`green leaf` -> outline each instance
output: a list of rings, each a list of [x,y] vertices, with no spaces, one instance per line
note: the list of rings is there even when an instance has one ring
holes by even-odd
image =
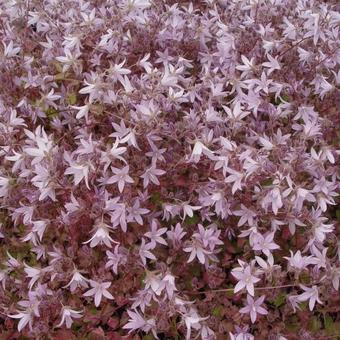
[[[278,308],[279,307],[284,304],[284,303],[286,299],[286,294],[282,293],[280,294],[275,298],[273,302],[274,306]]]
[[[190,273],[191,274],[196,277],[200,277],[201,273],[201,266],[198,264],[193,264],[190,269],[189,271]]]
[[[308,302],[306,301],[302,302],[299,304],[300,309],[303,311],[307,311],[308,307]]]
[[[150,201],[154,204],[160,204],[158,205],[162,204],[161,196],[159,192],[157,192],[153,193],[150,197]]]
[[[232,291],[228,291],[227,290],[226,295],[228,298],[232,298],[234,294],[234,292]]]
[[[47,108],[44,112],[46,113],[48,119],[52,120],[53,119],[57,117],[58,117],[59,113],[59,111],[58,111],[52,107]]]
[[[212,311],[213,316],[220,317],[221,315],[222,310],[222,306],[216,306],[218,307],[214,307]]]
[[[312,331],[312,332],[316,332],[320,330],[322,325],[320,320],[319,317],[315,316],[313,316],[310,320],[308,325],[308,329]]]
[[[327,333],[327,334],[331,334],[335,333],[334,321],[333,320],[331,316],[327,314],[325,314],[324,317],[324,326]]]
[[[95,307],[91,307],[89,310],[92,315],[96,315],[98,311]]]
[[[340,222],[340,209],[339,209],[337,210],[336,211],[336,216],[337,220],[339,220]]]
[[[76,93],[70,93],[69,95],[68,93],[66,100],[69,105],[75,105],[77,101],[77,97]]]
[[[65,74],[61,72],[61,73],[56,74],[54,77],[54,78],[56,81],[61,80],[63,80],[65,75],[63,75]]]
[[[273,179],[271,178],[267,178],[269,179],[266,179],[260,182],[261,186],[267,187],[265,186],[271,186],[273,183]]]
[[[193,214],[193,217],[191,217],[187,216],[184,221],[184,223],[190,226],[198,224],[199,220],[199,217],[195,214]]]
[[[152,335],[145,335],[144,337],[143,335],[143,340],[153,340],[154,339]]]
[[[285,324],[286,327],[285,328],[290,332],[295,332],[300,328],[300,324],[298,320],[296,315],[294,315],[292,316],[287,318]]]
[[[309,284],[310,282],[310,277],[308,272],[307,271],[303,271],[305,272],[300,273],[299,278],[301,283],[305,284]]]

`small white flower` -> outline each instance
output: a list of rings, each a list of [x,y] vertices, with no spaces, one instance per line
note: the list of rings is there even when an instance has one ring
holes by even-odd
[[[155,248],[157,243],[165,245],[167,245],[167,243],[163,237],[161,236],[167,232],[167,228],[166,227],[158,229],[156,220],[154,219],[153,218],[151,225],[151,231],[145,233],[144,235],[150,239],[150,244],[151,244],[153,248]]]
[[[212,252],[206,249],[203,245],[199,240],[193,239],[190,245],[182,249],[186,252],[190,252],[190,255],[188,261],[187,259],[187,263],[188,263],[192,262],[196,256],[201,264],[205,264],[207,261],[207,256],[212,254]]]
[[[309,300],[309,308],[311,312],[314,308],[316,302],[320,303],[318,304],[323,304],[321,300],[319,299],[319,295],[317,286],[313,285],[311,288],[303,285],[300,285],[300,286],[305,292],[298,296],[298,300],[299,302],[303,302]]]
[[[253,324],[256,320],[258,314],[266,315],[268,312],[265,308],[261,307],[261,305],[264,301],[265,297],[264,295],[259,298],[260,299],[254,300],[252,296],[248,295],[247,296],[247,305],[244,307],[240,309],[240,313],[249,313],[250,315],[251,321]]]
[[[30,310],[28,311],[21,311],[17,314],[13,315],[7,315],[11,318],[20,319],[19,323],[18,324],[18,329],[19,333],[28,323],[30,330],[32,330],[32,327],[34,314]]]
[[[164,175],[166,173],[164,170],[158,169],[156,168],[154,164],[146,170],[140,177],[143,178],[143,185],[145,189],[148,185],[149,185],[150,181],[156,185],[160,185],[160,183],[157,177],[158,176]]]
[[[24,265],[25,266],[24,270],[28,278],[32,278],[31,279],[28,286],[30,290],[32,289],[35,283],[39,280],[43,273],[43,269],[39,268],[36,268],[28,266],[25,262]]]
[[[191,338],[191,329],[197,330],[197,331],[201,329],[202,328],[201,321],[207,320],[209,318],[207,317],[200,317],[197,312],[194,308],[190,308],[188,312],[183,315],[183,319],[187,329],[186,338],[186,340],[192,339]]]
[[[108,247],[110,248],[112,247],[111,242],[116,243],[118,243],[111,238],[109,234],[109,230],[113,228],[104,223],[99,223],[99,224],[95,226],[96,231],[94,234],[88,241],[84,242],[84,244],[90,243],[90,247],[92,248],[98,245],[99,244],[100,245],[104,244]]]
[[[250,227],[254,225],[254,218],[256,217],[256,213],[246,207],[245,205],[241,204],[241,210],[234,211],[233,213],[235,216],[239,216],[241,217],[237,225],[239,227],[243,226],[246,222]]]
[[[200,141],[198,139],[195,143],[191,156],[189,161],[191,162],[198,163],[200,160],[202,154],[212,159],[214,152],[212,151]]]
[[[17,302],[19,303],[17,304],[26,309],[22,311],[18,311],[18,314],[11,315],[7,315],[11,318],[17,319],[21,319],[20,320],[18,324],[18,331],[20,332],[28,323],[29,327],[29,328],[32,332],[32,328],[33,322],[34,317],[40,317],[39,309],[38,309],[40,302],[36,297],[33,292],[29,292],[28,296],[30,300],[24,300]]]
[[[127,312],[129,316],[129,320],[128,323],[123,326],[123,329],[128,329],[130,333],[137,330],[141,330],[147,333],[151,331],[156,339],[158,339],[156,331],[156,324],[155,319],[151,319],[145,320],[141,314],[136,310],[134,311],[128,310]]]
[[[105,183],[106,184],[111,184],[119,182],[118,183],[118,188],[120,193],[122,193],[124,189],[125,185],[125,183],[134,183],[134,180],[128,175],[129,171],[129,166],[126,166],[120,169],[113,167],[111,167],[111,169],[114,174],[113,176],[108,179]]]
[[[109,261],[106,263],[105,268],[111,268],[113,272],[117,275],[118,273],[118,266],[126,263],[127,262],[127,249],[123,248],[118,245],[116,245],[114,249],[114,253],[110,252],[111,251],[106,251],[106,255],[107,255]],[[126,253],[124,253],[124,249],[125,251]]]
[[[253,250],[258,250],[263,252],[266,256],[270,256],[272,251],[273,250],[281,248],[277,245],[277,244],[273,242],[273,239],[275,234],[276,233],[272,232],[264,236],[260,234],[257,234],[255,239],[254,241]]]
[[[100,304],[103,296],[107,298],[112,300],[114,299],[110,292],[107,289],[111,286],[111,282],[98,282],[91,280],[90,279],[90,283],[93,288],[92,288],[83,294],[83,296],[89,297],[90,296],[94,296],[95,305],[97,308]]]
[[[234,268],[231,273],[239,282],[236,285],[234,289],[234,293],[238,292],[244,288],[246,288],[248,293],[252,296],[254,296],[254,283],[260,282],[260,278],[258,278],[254,275],[252,273],[252,267],[241,261],[239,261],[241,267]]]
[[[82,317],[81,313],[82,313],[81,311],[77,311],[72,309],[69,307],[64,306],[62,309],[62,315],[60,323],[57,325],[56,326],[56,327],[60,327],[65,323],[67,328],[71,328],[73,322],[72,318],[78,319]]]
[[[306,269],[308,265],[312,264],[316,264],[317,262],[316,258],[315,258],[312,256],[302,256],[301,251],[299,250],[294,254],[290,249],[291,256],[289,257],[283,257],[288,260],[289,266],[293,268],[294,269],[303,270],[301,269]]]
[[[11,58],[17,55],[21,49],[20,47],[14,47],[12,39],[6,47],[6,44],[3,42],[2,41],[4,48],[4,56],[8,58]]]
[[[10,179],[5,177],[0,176],[0,197],[6,197],[8,193],[10,186]]]
[[[86,186],[90,191],[89,183],[88,182],[88,178],[90,170],[94,168],[93,167],[91,163],[85,164],[75,163],[73,162],[65,171],[65,175],[73,175],[74,177],[73,182],[74,180],[74,185],[78,185],[84,178]]]
[[[153,246],[151,243],[151,242],[146,244],[144,238],[142,238],[142,242],[139,249],[139,254],[142,261],[145,266],[146,264],[146,259],[156,260],[156,257],[149,251],[155,248]]]
[[[88,287],[87,281],[88,281],[85,277],[80,274],[77,270],[75,270],[71,279],[67,285],[62,288],[66,288],[70,287],[70,291],[73,292],[79,287],[86,288]]]

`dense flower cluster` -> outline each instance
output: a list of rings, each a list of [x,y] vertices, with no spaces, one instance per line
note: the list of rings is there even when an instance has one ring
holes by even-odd
[[[25,334],[28,338],[84,339],[89,335],[102,339],[203,339],[309,339],[335,335],[338,326],[340,265],[340,245],[335,221],[340,215],[336,207],[339,188],[338,160],[340,101],[340,18],[338,1],[304,0],[200,0],[195,1],[133,0],[7,0],[0,2],[1,37],[0,64],[0,333],[10,340]]]

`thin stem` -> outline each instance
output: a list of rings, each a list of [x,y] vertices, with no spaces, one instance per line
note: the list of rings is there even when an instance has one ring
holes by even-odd
[[[196,292],[184,291],[184,293],[189,294],[196,295],[212,293],[229,292],[233,292],[234,290],[234,288],[230,288],[226,289],[219,289],[204,291],[200,292]],[[301,284],[289,284],[285,285],[274,286],[260,287],[255,287],[255,290],[261,290],[278,289],[296,287],[297,287]],[[305,286],[311,286],[312,284],[308,285]],[[314,285],[317,284],[316,282]]]
[[[279,57],[281,57],[294,48],[300,44],[304,41],[310,38],[311,37],[306,37],[304,38],[303,38],[295,44],[294,44],[290,47],[286,49],[286,50],[279,54]]]

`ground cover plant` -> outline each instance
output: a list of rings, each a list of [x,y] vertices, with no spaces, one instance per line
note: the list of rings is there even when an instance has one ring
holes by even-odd
[[[336,339],[340,334],[339,306],[340,252],[338,195],[339,191],[340,49],[340,8],[336,1],[296,0],[207,0],[203,1],[127,0],[0,0],[0,225],[0,339],[205,339],[278,339]]]

